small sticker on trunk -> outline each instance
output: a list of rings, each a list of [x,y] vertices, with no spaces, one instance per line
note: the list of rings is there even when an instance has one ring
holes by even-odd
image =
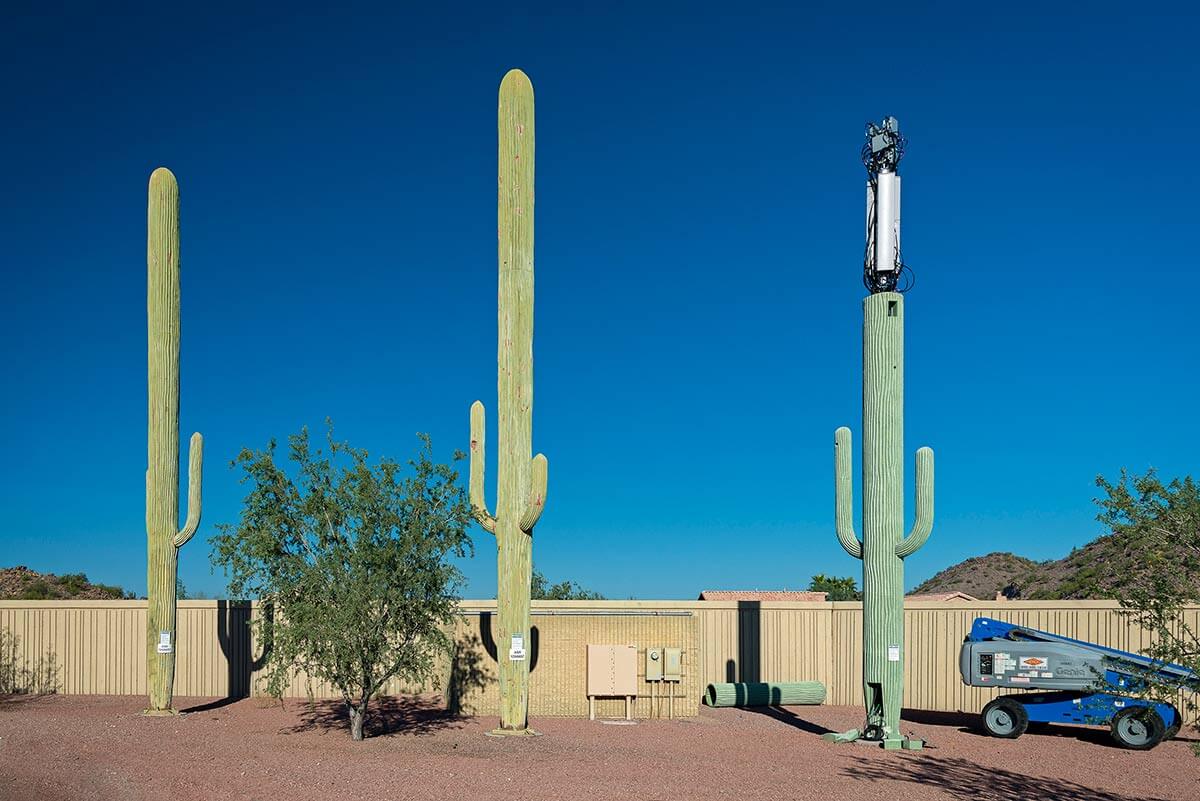
[[[887,658],[889,662],[900,662],[900,645],[889,645],[887,651]]]
[[[523,635],[512,635],[509,653],[509,657],[510,661],[524,661],[525,657],[524,640]]]
[[[168,654],[173,652],[173,647],[171,641],[171,631],[159,631],[159,641],[157,645],[157,652],[161,654]]]

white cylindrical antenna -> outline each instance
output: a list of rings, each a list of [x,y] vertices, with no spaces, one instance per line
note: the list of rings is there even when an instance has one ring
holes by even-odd
[[[877,273],[890,273],[895,271],[897,263],[898,199],[898,180],[895,172],[887,171],[878,173],[875,201],[875,241],[874,266]]]

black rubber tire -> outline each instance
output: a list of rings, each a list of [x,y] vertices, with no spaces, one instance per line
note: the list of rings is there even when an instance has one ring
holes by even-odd
[[[1181,729],[1182,723],[1182,716],[1177,708],[1173,706],[1171,708],[1174,715],[1174,722],[1166,728],[1162,740],[1167,741],[1173,739],[1178,734]]]
[[[1029,724],[1028,715],[1023,705],[1010,697],[1003,696],[995,699],[984,707],[981,714],[982,724],[989,735],[1000,738],[1013,739],[1021,736],[1027,729]]]
[[[1142,751],[1152,749],[1164,739],[1166,727],[1157,711],[1151,708],[1138,706],[1124,708],[1114,716],[1111,723],[1111,733],[1114,740],[1123,748]]]

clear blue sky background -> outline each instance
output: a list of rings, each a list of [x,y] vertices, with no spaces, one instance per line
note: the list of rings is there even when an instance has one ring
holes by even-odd
[[[937,522],[929,545],[907,561],[909,586],[965,557],[1003,549],[1039,559],[1059,557],[1102,532],[1093,519],[1094,476],[1155,466],[1168,475],[1196,472],[1199,447],[1194,160],[1200,68],[1194,52],[1195,17],[1149,4],[1059,12],[1053,4],[831,4],[820,8],[635,4],[370,7],[181,10],[160,4],[129,14],[95,3],[60,12],[9,9],[0,37],[4,105],[2,223],[0,564],[87,575],[144,593],[145,341],[145,201],[150,170],[167,164],[182,184],[183,284],[182,435],[206,434],[204,525],[181,559],[188,588],[220,594],[225,578],[209,570],[207,536],[237,517],[242,490],[227,463],[238,451],[332,417],[341,436],[376,453],[407,457],[427,430],[442,457],[466,445],[469,402],[484,399],[495,431],[495,91],[506,68],[524,67],[537,89],[537,270],[535,447],[550,457],[550,497],[534,546],[537,565],[552,579],[571,578],[613,597],[693,597],[703,588],[802,588],[813,573],[858,574],[833,535],[833,428],[859,425],[863,170],[857,158],[865,120],[896,114],[911,142],[904,166],[904,246],[918,281],[907,300],[907,454],[926,443],[937,451]],[[495,593],[495,544],[476,528],[477,556],[464,564],[473,598]]]

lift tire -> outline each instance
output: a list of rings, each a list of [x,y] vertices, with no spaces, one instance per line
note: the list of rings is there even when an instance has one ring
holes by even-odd
[[[1182,724],[1182,716],[1177,708],[1173,706],[1171,708],[1174,715],[1174,722],[1166,728],[1162,739],[1165,741],[1173,739],[1180,731]]]
[[[1012,698],[1003,696],[995,699],[984,707],[981,714],[983,725],[988,734],[995,737],[1010,739],[1014,739],[1022,735],[1026,730],[1029,724],[1028,715],[1023,705]]]
[[[1114,716],[1111,723],[1111,733],[1114,740],[1122,747],[1133,750],[1148,750],[1153,748],[1165,738],[1166,727],[1157,711],[1144,705],[1124,708]]]

